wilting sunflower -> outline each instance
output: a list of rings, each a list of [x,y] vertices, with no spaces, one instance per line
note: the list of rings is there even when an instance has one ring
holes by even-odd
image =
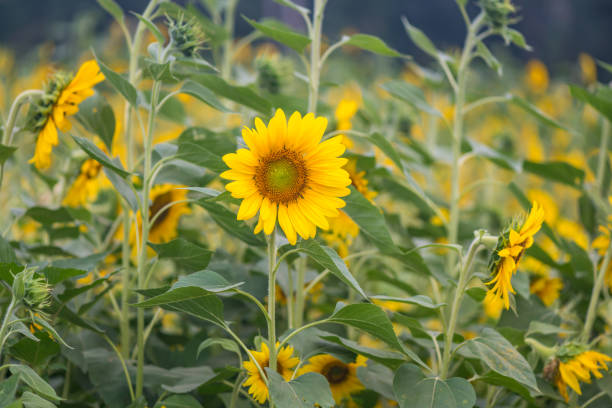
[[[545,376],[555,383],[560,393],[564,398],[566,402],[569,400],[567,385],[579,395],[583,395],[582,394],[579,382],[591,383],[591,374],[596,378],[604,377],[600,370],[608,370],[606,363],[612,361],[612,358],[604,354],[594,351],[586,350],[581,346],[570,343],[561,347],[554,358],[548,363],[544,370]]]
[[[505,309],[509,309],[510,304],[509,297],[509,293],[516,293],[511,284],[511,280],[526,249],[532,246],[533,242],[533,236],[540,230],[544,217],[544,210],[534,201],[530,212],[527,218],[522,224],[520,228],[516,225],[510,227],[509,232],[502,234],[499,239],[497,247],[489,266],[492,273],[493,279],[486,284],[493,286],[486,293],[486,298],[494,297],[502,300],[504,305]],[[493,303],[489,298],[488,302]]]
[[[330,386],[336,404],[340,404],[344,400],[349,398],[352,393],[362,390],[364,387],[357,376],[357,367],[366,365],[366,358],[358,355],[355,363],[346,363],[329,354],[323,354],[311,357],[306,365],[299,371],[300,375],[310,372],[318,373],[324,376],[327,380]]]
[[[105,79],[95,60],[89,60],[82,65],[74,77],[62,72],[57,73],[45,87],[45,93],[35,107],[35,113],[33,117],[33,131],[38,134],[34,156],[30,161],[39,169],[47,169],[51,164],[51,156],[52,148],[58,144],[58,130],[65,132],[71,129],[71,124],[66,117],[76,114],[79,110],[78,105],[84,100],[94,94],[93,86]]]
[[[247,220],[259,213],[259,219],[254,233],[262,231],[268,235],[274,231],[277,219],[289,242],[295,245],[298,233],[303,239],[314,238],[317,227],[325,230],[329,228],[328,217],[338,216],[338,209],[344,206],[345,202],[339,198],[348,195],[351,191],[346,187],[351,184],[350,175],[342,168],[348,159],[338,157],[346,150],[339,136],[320,142],[327,125],[327,119],[309,114],[303,117],[296,111],[287,122],[284,112],[279,109],[266,127],[261,119],[255,118],[255,129],[244,128],[241,134],[249,149],[240,149],[236,152],[225,155],[222,160],[231,168],[220,176],[231,181],[226,187],[233,197],[243,199],[237,215],[237,220]]]
[[[257,363],[257,364],[251,360],[243,362],[244,367],[247,371],[248,377],[243,384],[244,387],[249,387],[248,391],[253,397],[257,401],[261,404],[265,403],[268,399],[269,393],[266,381],[262,376],[257,365],[265,372],[265,368],[269,366],[269,359],[270,355],[268,346],[265,342],[261,342],[261,351],[257,351],[251,350],[250,353]],[[290,380],[293,374],[293,369],[299,362],[299,357],[293,357],[293,346],[286,346],[277,350],[277,371],[286,381]]]
[[[68,191],[63,201],[63,204],[70,207],[78,207],[85,204],[89,201],[94,201],[98,195],[99,190],[106,180],[102,171],[102,167],[100,163],[93,159],[87,159],[82,164],[79,174]]]

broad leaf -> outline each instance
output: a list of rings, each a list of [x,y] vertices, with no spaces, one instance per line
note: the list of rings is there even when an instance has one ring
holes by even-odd
[[[265,368],[270,384],[270,400],[279,408],[311,408],[318,405],[322,408],[330,408],[334,406],[334,402],[329,385],[325,377],[320,374],[311,372],[302,375],[287,383],[276,371]]]
[[[196,82],[215,92],[218,95],[250,108],[265,115],[269,115],[272,111],[272,107],[268,101],[254,92],[251,88],[244,86],[239,86],[231,85],[218,76],[211,74],[204,74],[191,78]]]
[[[354,46],[377,54],[385,56],[394,57],[400,57],[403,55],[395,50],[391,48],[381,39],[375,36],[366,34],[356,34],[351,36],[345,44]]]
[[[189,272],[203,270],[208,264],[212,255],[212,251],[192,243],[182,238],[174,239],[176,240],[161,244],[148,243],[158,255],[160,259],[170,259],[174,261],[178,267],[182,268]]]
[[[11,365],[10,370],[13,375],[19,375],[20,379],[24,382],[34,390],[40,395],[46,398],[56,400],[62,399],[58,396],[53,388],[33,370],[29,367],[24,365]]]
[[[108,151],[112,151],[113,139],[115,133],[116,123],[113,110],[104,97],[96,93],[93,97],[88,98],[79,105],[79,109],[76,118],[87,130],[97,135],[104,143]]]
[[[525,160],[523,163],[523,170],[547,179],[565,184],[580,189],[584,181],[585,175],[584,171],[575,167],[568,163],[559,161],[541,162],[536,162]]]
[[[247,22],[259,31],[265,35],[289,47],[298,53],[301,54],[309,43],[311,41],[309,37],[294,31],[282,24],[273,20],[268,20],[259,22],[243,17]]]
[[[15,146],[8,146],[1,144],[0,145],[0,165],[3,165],[14,153],[17,149],[17,147]]]
[[[124,170],[120,163],[121,162],[115,162],[91,141],[87,139],[73,135],[71,136],[75,141],[90,157],[94,159],[107,168],[115,172],[122,177],[126,177],[130,175],[130,173]]]
[[[574,85],[570,85],[570,88],[572,96],[590,105],[607,118],[607,120],[612,121],[612,93],[599,91],[594,93],[592,93],[585,89]]]
[[[193,96],[194,97],[212,107],[222,112],[232,112],[223,105],[211,90],[196,82],[192,81],[187,81],[181,88],[181,93]]]
[[[139,107],[138,106],[138,94],[136,89],[131,85],[129,81],[117,73],[113,71],[106,65],[100,60],[95,56],[101,71],[104,75],[106,80],[135,108]]]
[[[247,224],[243,221],[238,221],[235,213],[229,210],[222,205],[212,201],[204,199],[195,202],[199,205],[204,208],[215,222],[223,229],[232,235],[238,238],[249,245],[258,246],[265,246],[266,244],[264,239],[259,235],[255,235]]]
[[[419,29],[411,25],[405,17],[402,17],[402,22],[406,31],[413,42],[423,51],[436,59],[438,56],[438,51],[432,41]]]

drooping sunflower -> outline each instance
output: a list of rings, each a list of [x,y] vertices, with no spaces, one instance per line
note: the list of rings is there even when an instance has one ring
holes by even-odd
[[[327,380],[330,386],[331,391],[336,404],[341,404],[343,400],[348,399],[352,393],[362,390],[364,387],[357,375],[357,367],[366,365],[366,358],[359,355],[354,363],[346,363],[329,354],[323,354],[311,357],[306,365],[300,369],[299,374],[304,374],[310,372],[318,373],[324,376]]]
[[[68,191],[63,201],[63,204],[70,207],[78,207],[83,205],[90,201],[94,201],[98,195],[99,189],[104,183],[105,178],[103,173],[101,164],[97,161],[93,159],[87,159],[82,164],[79,174]]]
[[[269,391],[265,380],[262,376],[257,365],[265,372],[265,368],[269,367],[269,360],[270,354],[268,346],[265,342],[261,342],[261,351],[251,350],[250,353],[257,363],[257,364],[251,360],[243,362],[243,365],[246,370],[248,375],[243,384],[244,387],[249,387],[248,391],[253,397],[257,401],[261,404],[265,403],[269,396]],[[299,358],[293,356],[293,347],[288,346],[277,349],[277,371],[286,381],[290,380],[293,374],[293,369],[299,362]]]
[[[338,216],[338,209],[346,204],[341,198],[351,193],[347,187],[351,182],[349,175],[342,167],[348,159],[338,157],[346,151],[339,136],[320,142],[328,122],[324,117],[316,117],[310,113],[303,117],[297,112],[293,113],[288,122],[283,111],[279,109],[266,127],[261,119],[255,118],[255,129],[244,128],[241,134],[249,149],[240,149],[236,152],[225,155],[222,160],[231,168],[220,176],[231,181],[226,187],[233,197],[242,199],[237,216],[237,220],[247,220],[259,213],[259,219],[254,233],[262,231],[268,236],[273,232],[277,221],[292,246],[296,243],[298,233],[303,239],[314,238],[317,227],[325,230],[329,228],[328,217]]]
[[[79,110],[78,105],[84,100],[94,94],[93,86],[106,79],[100,70],[96,60],[89,60],[82,64],[77,73],[73,77],[65,73],[59,72],[49,81],[45,88],[45,94],[37,103],[33,120],[33,131],[38,134],[34,155],[30,161],[39,169],[47,169],[51,164],[51,156],[52,148],[58,144],[58,130],[65,132],[71,129],[71,124],[66,117],[76,114]]]
[[[488,291],[485,298],[489,303],[493,304],[492,300],[487,298],[495,297],[502,300],[504,305],[505,309],[509,309],[510,304],[509,297],[509,293],[516,293],[512,286],[511,280],[526,249],[532,246],[533,242],[533,237],[539,230],[544,220],[544,210],[534,201],[530,213],[520,227],[516,226],[511,226],[508,232],[500,236],[496,250],[490,263],[490,268],[493,278],[487,284],[492,286]]]
[[[580,382],[591,383],[591,375],[596,378],[604,377],[600,370],[608,370],[607,362],[612,361],[612,358],[604,354],[591,350],[587,350],[582,346],[569,343],[560,348],[555,357],[545,368],[545,373],[549,379],[553,381],[566,402],[569,400],[567,385],[579,395],[582,395],[580,386]]]

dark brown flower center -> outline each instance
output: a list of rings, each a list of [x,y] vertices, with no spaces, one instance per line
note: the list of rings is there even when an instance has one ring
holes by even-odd
[[[322,370],[321,374],[325,376],[330,384],[337,384],[345,381],[349,373],[349,366],[339,361],[334,361],[325,365]]]
[[[166,192],[155,197],[149,209],[149,221],[153,219],[162,209],[172,202],[172,192]],[[152,227],[155,227],[162,223],[169,214],[169,208],[166,208],[163,212],[158,215]]]
[[[260,194],[267,198],[274,203],[281,203],[285,204],[298,199],[307,183],[307,170],[303,159],[300,154],[286,148],[284,148],[276,152],[270,154],[266,157],[261,159],[256,171],[254,178],[256,186]]]

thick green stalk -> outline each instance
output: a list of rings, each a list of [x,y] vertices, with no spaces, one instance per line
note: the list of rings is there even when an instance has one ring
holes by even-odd
[[[276,301],[275,297],[276,289],[276,266],[277,262],[276,233],[275,229],[268,238],[268,246],[267,250],[268,256],[268,314],[270,319],[269,323],[268,344],[270,354],[268,367],[272,370],[276,370],[277,362],[276,337]],[[273,405],[272,401],[270,401],[271,408]]]
[[[152,160],[153,138],[158,99],[161,86],[160,82],[155,81],[152,88],[148,127],[145,142],[144,156],[143,187],[143,196],[141,210],[141,215],[142,229],[137,268],[137,273],[138,287],[143,290],[146,277],[147,255],[147,245],[150,227],[149,212],[149,202],[150,188],[151,184],[148,180],[151,173]],[[140,308],[137,311],[137,345],[138,349],[137,360],[137,368],[136,399],[142,395],[143,385],[144,349],[144,309]],[[139,302],[145,300],[143,296],[139,294]]]
[[[324,10],[327,0],[314,0],[313,21],[311,36],[310,72],[309,79],[309,90],[308,111],[316,114],[319,89],[320,73],[321,65],[320,67],[321,48],[322,26]]]
[[[11,295],[11,300],[7,308],[2,322],[2,326],[0,328],[0,356],[2,356],[2,352],[8,328],[9,328],[9,320],[13,310],[16,304],[15,300]]]
[[[226,81],[230,79],[231,73],[231,65],[233,54],[233,50],[235,15],[235,11],[238,1],[239,0],[228,0],[224,17],[224,26],[226,38],[224,41],[223,52],[223,58],[221,70],[221,75]]]
[[[120,346],[121,353],[124,358],[128,358],[131,346],[131,341],[129,307],[129,299],[131,288],[131,270],[130,266],[131,250],[130,238],[131,230],[130,207],[124,202],[123,209],[122,270],[121,275],[122,286],[121,301],[120,332]],[[128,81],[135,87],[137,87],[138,77],[138,62],[140,55],[140,50],[146,26],[142,21],[139,21],[132,40],[126,37],[126,41],[129,48],[129,58]],[[124,111],[124,138],[127,148],[127,170],[132,172],[134,164],[134,139],[132,133],[132,120],[133,114],[131,105],[126,101]],[[150,18],[159,0],[151,0],[142,15],[146,18]]]
[[[454,293],[448,326],[445,335],[445,343],[440,371],[440,377],[445,380],[447,377],[452,355],[452,340],[454,336],[457,322],[458,315],[462,300],[465,293],[465,288],[468,282],[472,263],[476,254],[481,246],[482,241],[482,237],[477,237],[470,246],[468,253],[460,271],[459,280]]]
[[[603,194],[603,184],[605,172],[606,164],[606,158],[608,154],[608,148],[610,132],[610,122],[607,118],[603,117],[602,131],[600,149],[599,148],[598,158],[597,173],[596,178],[597,186],[601,194]]]
[[[588,342],[590,335],[597,313],[597,307],[610,261],[612,256],[612,239],[596,276],[588,308],[582,333],[580,339],[583,342]]]
[[[304,290],[306,269],[307,265],[307,257],[301,257],[296,260],[297,280],[295,290],[295,299],[294,314],[293,323],[295,327],[300,327],[303,323],[303,319],[305,300],[305,295]]]

